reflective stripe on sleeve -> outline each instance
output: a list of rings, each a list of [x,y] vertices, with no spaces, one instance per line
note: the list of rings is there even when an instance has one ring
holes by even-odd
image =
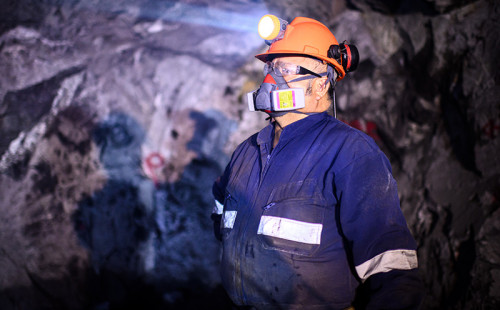
[[[356,270],[359,276],[363,281],[372,275],[378,273],[388,272],[392,270],[408,270],[413,269],[418,267],[417,254],[415,250],[399,249],[397,250],[392,250],[384,252],[361,264],[355,267]]]
[[[309,244],[320,244],[323,225],[322,224],[305,222],[284,218],[269,216],[262,216],[260,222],[257,233],[260,234],[284,239]]]
[[[223,220],[224,228],[228,228],[231,229],[233,228],[237,213],[237,211],[227,211],[225,212],[224,213]]]
[[[215,214],[221,215],[223,212],[224,205],[222,204],[217,200],[215,200],[215,205],[213,209],[212,213]]]

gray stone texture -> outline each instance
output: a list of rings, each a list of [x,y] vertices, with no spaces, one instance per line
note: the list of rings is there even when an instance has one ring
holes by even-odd
[[[402,209],[419,247],[419,264],[427,292],[422,309],[498,309],[500,302],[500,160],[499,16],[499,3],[493,0],[437,0],[255,1],[47,0],[1,0],[0,14],[0,309],[231,309],[218,279],[219,246],[213,237],[210,215],[213,206],[211,183],[222,171],[236,145],[267,124],[265,114],[248,112],[244,94],[258,87],[262,80],[262,64],[252,56],[267,49],[254,30],[260,16],[270,12],[290,21],[296,16],[308,16],[324,22],[340,41],[347,40],[357,45],[362,58],[358,69],[337,84],[338,118],[371,135],[390,159],[398,186]]]

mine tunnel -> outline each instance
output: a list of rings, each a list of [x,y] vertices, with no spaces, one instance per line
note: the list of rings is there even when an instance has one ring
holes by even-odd
[[[177,0],[165,1],[143,0],[94,1],[72,0],[1,0],[0,11],[0,309],[90,309],[94,310],[137,309],[237,309],[221,282],[220,265],[222,247],[215,235],[211,216],[214,206],[213,183],[223,172],[237,146],[270,123],[267,113],[248,111],[247,94],[262,84],[264,63],[254,57],[270,48],[257,32],[259,19],[268,13],[288,21],[301,16],[318,20],[329,28],[338,40],[357,46],[360,64],[335,85],[336,119],[364,134],[375,143],[390,161],[402,212],[417,246],[418,270],[424,292],[420,309],[498,309],[500,305],[500,162],[498,158],[500,149],[499,2],[491,0],[345,0],[325,1],[247,0],[235,1]]]

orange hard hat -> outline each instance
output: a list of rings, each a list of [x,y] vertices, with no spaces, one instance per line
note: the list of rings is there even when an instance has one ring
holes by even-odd
[[[339,44],[335,37],[325,25],[313,19],[304,17],[296,17],[286,28],[282,39],[274,41],[270,46],[267,52],[254,56],[264,62],[270,60],[273,56],[277,56],[281,54],[300,55],[310,56],[324,61],[334,66],[339,75],[338,80],[343,79],[346,73],[343,67],[333,58],[328,57],[328,53],[330,46]]]

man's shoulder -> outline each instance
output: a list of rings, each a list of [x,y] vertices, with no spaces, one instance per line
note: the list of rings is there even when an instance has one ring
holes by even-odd
[[[351,148],[356,147],[360,150],[370,151],[368,152],[374,151],[378,152],[380,150],[378,146],[372,138],[362,131],[353,127],[342,121],[334,118],[330,118],[326,123],[325,130],[323,136],[328,139],[335,141],[343,147]]]
[[[254,133],[253,134],[249,136],[238,145],[237,148],[239,148],[250,145],[257,145],[258,143],[259,134],[262,130],[261,131]]]
[[[240,153],[245,152],[249,149],[257,149],[258,147],[259,141],[258,143],[259,138],[259,134],[263,129],[261,131],[254,133],[241,142],[237,145],[233,152],[233,156]]]
[[[322,145],[322,148],[326,150],[326,154],[334,160],[336,169],[340,170],[345,167],[354,163],[359,164],[369,161],[379,161],[381,157],[385,157],[385,155],[372,138],[365,133],[337,119],[332,118],[325,123],[317,142]]]

